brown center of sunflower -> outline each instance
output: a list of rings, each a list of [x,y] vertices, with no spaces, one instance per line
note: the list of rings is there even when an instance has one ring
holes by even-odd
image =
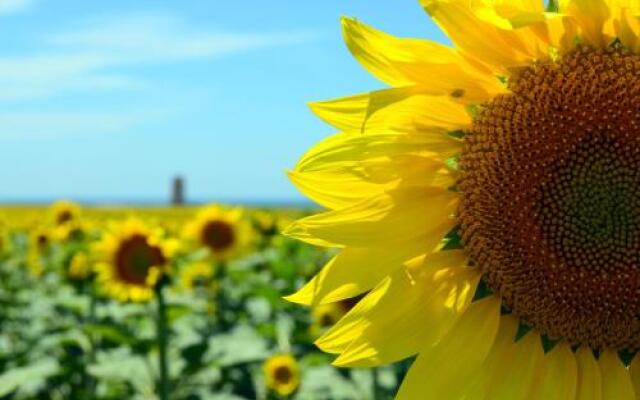
[[[461,178],[459,185],[462,197],[459,215],[464,245],[473,263],[481,269],[487,284],[501,296],[504,305],[522,320],[553,339],[564,339],[574,345],[584,344],[596,349],[608,347],[620,350],[637,350],[640,346],[640,107],[640,56],[612,48],[605,51],[583,49],[567,55],[555,63],[534,66],[520,71],[509,83],[511,93],[497,98],[481,108],[465,138],[465,149],[460,159]]]
[[[207,222],[203,227],[201,233],[201,241],[214,252],[222,252],[230,248],[233,244],[235,240],[235,233],[232,226],[227,222],[219,220]]]
[[[136,234],[121,242],[116,254],[115,260],[118,277],[125,282],[137,285],[145,285],[150,268],[154,266],[160,266],[164,264],[166,260],[160,248],[149,244],[146,236],[140,234]]]
[[[281,384],[285,384],[289,383],[292,379],[293,378],[293,374],[291,370],[288,366],[278,366],[274,371],[274,375],[275,381]]]
[[[72,213],[68,210],[62,210],[57,216],[57,223],[58,225],[62,225],[72,220],[74,218],[73,217]]]

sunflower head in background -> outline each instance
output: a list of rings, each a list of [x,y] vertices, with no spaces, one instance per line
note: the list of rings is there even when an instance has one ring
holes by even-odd
[[[263,366],[263,371],[267,388],[272,391],[283,397],[287,397],[291,395],[296,391],[300,384],[300,373],[298,364],[294,357],[289,354],[280,354],[273,356],[266,360]]]
[[[139,219],[129,219],[113,225],[94,248],[99,260],[95,265],[98,282],[105,293],[112,297],[121,301],[148,301],[153,297],[155,286],[161,277],[168,272],[168,266],[172,252],[171,240],[165,239],[162,231],[148,226]]]
[[[79,205],[73,202],[67,201],[58,201],[51,206],[50,211],[50,219],[53,226],[61,226],[72,222],[78,219],[80,215],[81,209]]]
[[[356,305],[363,296],[359,296],[354,298],[346,299],[331,303],[320,304],[313,308],[311,315],[312,317],[312,323],[310,327],[310,332],[313,337],[318,337],[332,327]]]
[[[215,278],[215,267],[212,263],[204,261],[199,261],[190,264],[185,267],[180,274],[180,285],[183,290],[188,291],[196,291],[200,290],[209,291],[215,290],[217,286]]]
[[[640,319],[640,4],[622,0],[562,0],[546,5],[541,0],[421,0],[421,4],[452,41],[452,47],[427,40],[396,38],[350,18],[342,21],[347,46],[361,64],[390,88],[312,104],[313,112],[340,132],[313,147],[289,175],[302,192],[329,210],[295,222],[287,234],[316,245],[343,249],[334,259],[290,300],[315,307],[371,291],[316,343],[325,351],[337,354],[336,366],[371,367],[417,356],[398,393],[398,399],[637,399],[640,387]]]
[[[69,261],[69,264],[67,272],[68,277],[73,280],[80,281],[84,280],[90,277],[93,271],[92,262],[88,253],[83,251],[78,251],[73,255]]]
[[[242,210],[238,208],[227,210],[217,205],[213,205],[205,208],[200,211],[193,220],[186,224],[184,230],[184,235],[187,242],[198,248],[205,249],[212,258],[218,261],[226,261],[237,255],[245,249],[250,240],[251,232],[250,228],[244,219]]]

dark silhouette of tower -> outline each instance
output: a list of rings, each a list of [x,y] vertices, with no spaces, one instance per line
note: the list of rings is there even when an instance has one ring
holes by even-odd
[[[173,178],[171,192],[171,204],[175,206],[185,205],[185,199],[184,188],[185,190],[184,180],[181,176],[177,176]]]

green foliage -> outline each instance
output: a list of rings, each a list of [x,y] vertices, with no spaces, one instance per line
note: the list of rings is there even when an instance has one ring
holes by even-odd
[[[172,400],[280,399],[266,388],[262,365],[271,355],[290,352],[298,361],[302,376],[300,387],[291,398],[300,400],[353,399],[392,399],[405,366],[390,366],[377,371],[367,370],[341,370],[331,366],[332,356],[320,352],[313,344],[318,332],[312,332],[311,310],[283,301],[283,296],[293,293],[314,275],[335,253],[275,235],[271,230],[266,230],[253,252],[224,264],[210,261],[216,272],[214,287],[186,290],[180,286],[180,273],[192,262],[201,260],[207,255],[200,250],[173,259],[171,281],[166,290],[166,310],[170,328],[168,353]],[[120,303],[102,296],[96,281],[74,281],[66,274],[73,257],[79,251],[91,251],[89,238],[56,243],[39,259],[44,267],[40,276],[30,270],[28,234],[17,232],[12,237],[11,253],[0,255],[0,398],[16,400],[37,399],[91,399],[104,400],[157,398],[158,375],[155,303]],[[456,248],[457,237],[453,232],[448,239],[450,247]]]

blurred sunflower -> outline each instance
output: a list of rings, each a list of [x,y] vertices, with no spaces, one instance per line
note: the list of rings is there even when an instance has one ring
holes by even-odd
[[[296,391],[300,383],[300,373],[298,365],[294,357],[289,354],[280,354],[273,356],[266,360],[263,366],[263,371],[267,388],[284,397],[291,395]]]
[[[214,205],[205,208],[199,212],[193,220],[185,225],[184,231],[184,235],[187,241],[199,247],[207,250],[210,255],[217,260],[227,260],[236,255],[247,245],[250,239],[251,232],[243,218],[243,214],[242,210],[238,208],[230,210],[225,210],[218,206]]]
[[[344,299],[336,302],[317,305],[312,311],[312,323],[310,329],[311,335],[315,337],[319,336],[334,325],[356,305],[363,296],[357,296],[359,297],[348,299]]]
[[[82,280],[86,279],[91,275],[92,271],[92,266],[88,254],[82,251],[79,251],[72,256],[69,262],[68,273],[67,271],[69,277],[74,280]]]
[[[49,218],[51,226],[51,238],[56,241],[65,241],[69,239],[76,239],[81,237],[82,232],[80,216],[81,210],[80,206],[75,203],[67,201],[58,201],[52,205],[49,211]]]
[[[195,262],[184,268],[180,275],[180,285],[184,290],[191,291],[201,289],[212,290],[216,288],[215,275],[215,267],[210,263],[202,261],[200,262]]]
[[[344,249],[316,277],[289,299],[316,306],[372,291],[316,343],[325,351],[339,354],[335,365],[368,367],[417,356],[397,396],[401,399],[635,399],[640,393],[640,357],[633,357],[640,346],[640,149],[640,4],[623,0],[561,0],[546,7],[541,0],[421,0],[422,5],[452,40],[453,48],[426,40],[395,38],[352,19],[342,20],[346,42],[356,59],[392,88],[311,105],[316,114],[341,131],[307,152],[289,176],[302,192],[331,211],[297,221],[289,228],[288,234],[313,244]]]
[[[39,226],[32,229],[29,234],[28,246],[26,256],[26,265],[29,271],[34,277],[41,277],[45,270],[45,259],[51,254],[51,232],[46,227]]]
[[[151,228],[139,219],[129,219],[111,227],[94,249],[99,260],[95,266],[98,281],[106,293],[121,301],[148,301],[154,296],[154,287],[163,274],[167,273],[169,259],[173,251],[171,241],[165,239],[161,230]]]
[[[67,224],[75,220],[79,217],[80,213],[80,207],[78,204],[68,201],[58,201],[51,206],[50,212],[50,216],[53,226],[59,226]]]

